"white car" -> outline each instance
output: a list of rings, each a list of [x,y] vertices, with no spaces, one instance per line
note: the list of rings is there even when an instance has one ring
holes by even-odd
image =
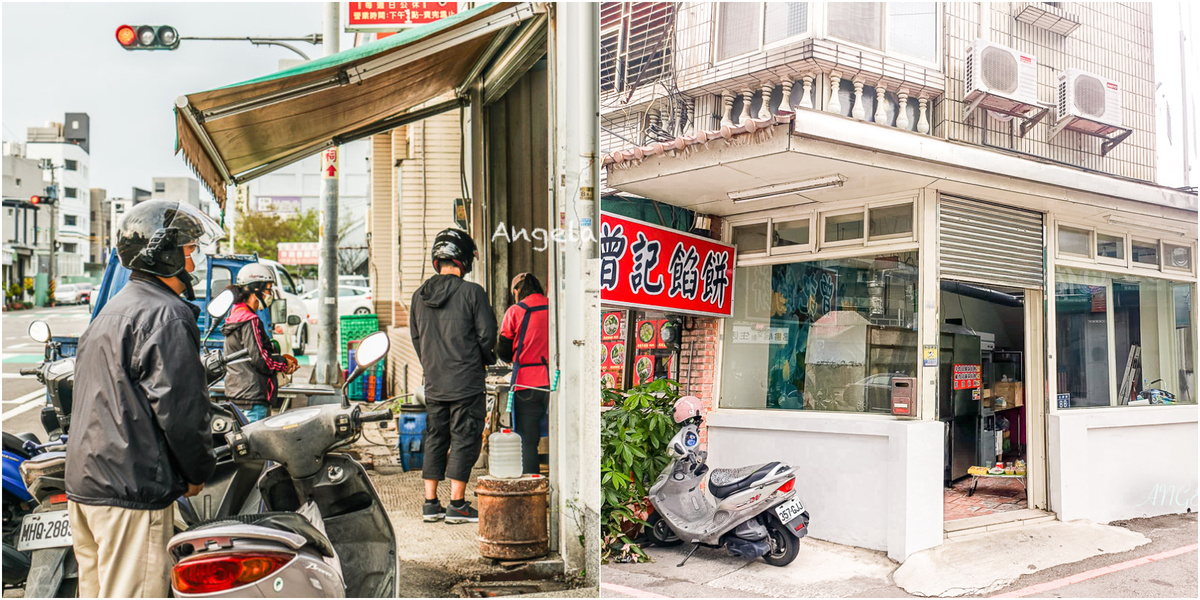
[[[369,288],[343,285],[339,288],[338,305],[338,316],[374,314],[373,295]],[[318,323],[319,307],[319,290],[312,290],[301,297],[307,302],[308,310],[307,323],[315,327]]]
[[[81,289],[77,284],[60,284],[55,287],[54,298],[54,302],[59,305],[76,304],[87,303],[90,295],[90,290]]]
[[[364,276],[352,275],[343,275],[338,277],[338,283],[339,287],[344,286],[366,288],[370,288],[369,280]]]

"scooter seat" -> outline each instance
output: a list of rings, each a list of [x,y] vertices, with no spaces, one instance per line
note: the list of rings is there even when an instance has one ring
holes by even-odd
[[[264,513],[232,515],[199,524],[191,529],[196,530],[238,523],[278,529],[301,536],[324,556],[330,557],[334,556],[333,546],[326,536],[309,522],[307,518],[298,513],[281,511]]]
[[[766,477],[780,463],[776,461],[760,465],[749,466],[737,469],[713,469],[709,478],[709,490],[716,498],[725,498],[750,486]]]

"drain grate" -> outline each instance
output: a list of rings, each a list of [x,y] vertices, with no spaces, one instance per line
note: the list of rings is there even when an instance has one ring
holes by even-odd
[[[536,585],[515,585],[493,584],[479,584],[481,585],[465,586],[460,591],[461,597],[470,598],[487,598],[537,593],[545,591]]]

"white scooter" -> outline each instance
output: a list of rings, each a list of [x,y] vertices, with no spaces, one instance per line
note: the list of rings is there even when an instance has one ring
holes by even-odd
[[[649,499],[654,511],[648,519],[650,539],[660,546],[676,545],[687,539],[695,546],[678,566],[683,566],[700,546],[723,547],[736,556],[753,559],[760,557],[773,566],[786,566],[798,556],[800,538],[806,535],[810,516],[795,494],[796,471],[791,467],[778,461],[736,469],[710,469],[705,463],[707,453],[698,450],[701,403],[695,396],[686,396],[675,402],[675,422],[685,425],[670,442],[669,451],[672,459],[649,491]]]

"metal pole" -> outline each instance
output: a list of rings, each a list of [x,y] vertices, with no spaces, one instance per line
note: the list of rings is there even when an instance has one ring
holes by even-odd
[[[334,160],[322,159],[322,200],[319,262],[318,266],[319,294],[319,333],[318,360],[314,373],[317,383],[336,384],[340,376],[337,300],[338,187],[336,155],[338,150],[336,146],[322,153],[327,157],[332,150]],[[325,56],[337,54],[340,44],[340,22],[339,2],[330,2],[325,4],[323,47]]]
[[[1183,19],[1183,3],[1179,3],[1181,29],[1179,33],[1181,73],[1181,100],[1182,130],[1183,186],[1187,187],[1191,186],[1189,151],[1189,113],[1192,107],[1190,106],[1187,85],[1188,59],[1186,44],[1187,37],[1182,24],[1190,22]]]
[[[56,257],[57,233],[57,207],[59,200],[59,195],[58,191],[54,165],[50,163],[49,168],[51,172],[51,186],[53,189],[53,196],[50,207],[50,218],[49,263],[48,272],[49,276],[48,287],[53,286],[57,270]],[[52,295],[47,300],[48,303],[53,300]]]

